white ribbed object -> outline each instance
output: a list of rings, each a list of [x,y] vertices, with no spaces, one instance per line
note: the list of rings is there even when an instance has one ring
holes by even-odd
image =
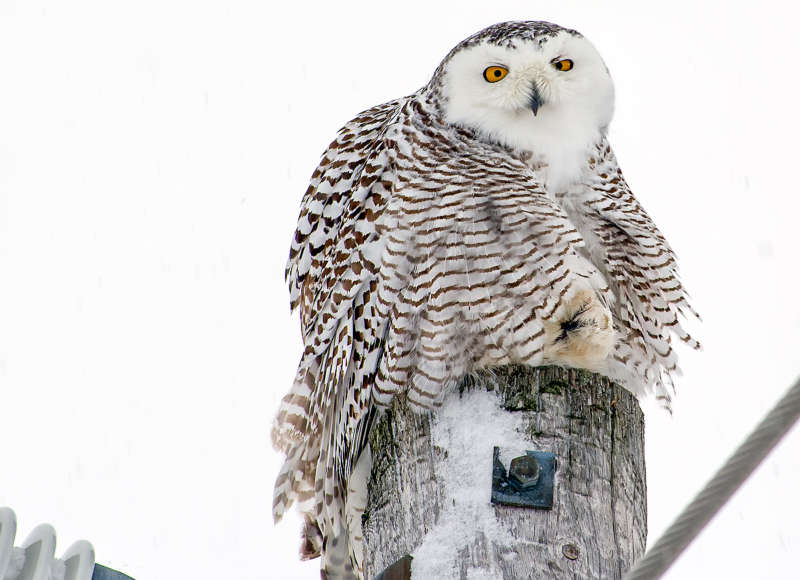
[[[95,562],[94,550],[91,544],[83,539],[72,544],[59,559],[55,558],[56,535],[53,527],[48,524],[41,524],[35,528],[22,543],[20,547],[14,547],[14,540],[16,533],[16,518],[12,509],[0,506],[0,580],[91,580]]]

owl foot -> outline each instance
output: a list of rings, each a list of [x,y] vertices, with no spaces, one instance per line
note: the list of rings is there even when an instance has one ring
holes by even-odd
[[[613,347],[614,335],[611,312],[593,291],[583,290],[575,294],[557,313],[554,321],[545,323],[546,341],[544,357],[546,362],[593,370],[603,370],[607,358]]]

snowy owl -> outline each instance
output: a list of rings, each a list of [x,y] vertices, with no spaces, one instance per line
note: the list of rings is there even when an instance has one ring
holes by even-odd
[[[304,349],[292,390],[284,397],[272,430],[273,444],[287,456],[276,482],[273,511],[276,522],[295,500],[306,521],[301,557],[322,556],[323,577],[363,578],[361,518],[367,489],[360,457],[378,412],[400,392],[417,408],[437,408],[445,392],[470,371],[512,363],[531,365],[558,364],[602,372],[638,394],[652,393],[668,402],[672,376],[678,371],[671,336],[698,347],[681,325],[682,314],[692,312],[678,277],[674,252],[628,188],[605,134],[613,115],[614,89],[609,72],[597,50],[580,33],[547,22],[509,22],[492,25],[459,43],[443,60],[426,86],[408,96],[368,109],[344,126],[326,151],[305,192],[286,270],[292,309],[299,307]]]

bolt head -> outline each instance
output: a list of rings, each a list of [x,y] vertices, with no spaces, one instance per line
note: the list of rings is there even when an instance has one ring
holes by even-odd
[[[526,455],[515,458],[510,462],[509,477],[522,489],[530,489],[536,485],[539,479],[540,473],[540,467],[535,457],[526,454]]]

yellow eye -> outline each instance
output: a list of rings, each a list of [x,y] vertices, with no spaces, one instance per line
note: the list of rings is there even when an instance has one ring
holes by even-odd
[[[553,67],[560,71],[568,71],[572,69],[574,64],[572,60],[568,59],[563,59],[553,63]]]
[[[493,83],[497,82],[501,80],[507,75],[509,71],[505,68],[500,66],[491,66],[486,68],[483,74],[486,81]]]

